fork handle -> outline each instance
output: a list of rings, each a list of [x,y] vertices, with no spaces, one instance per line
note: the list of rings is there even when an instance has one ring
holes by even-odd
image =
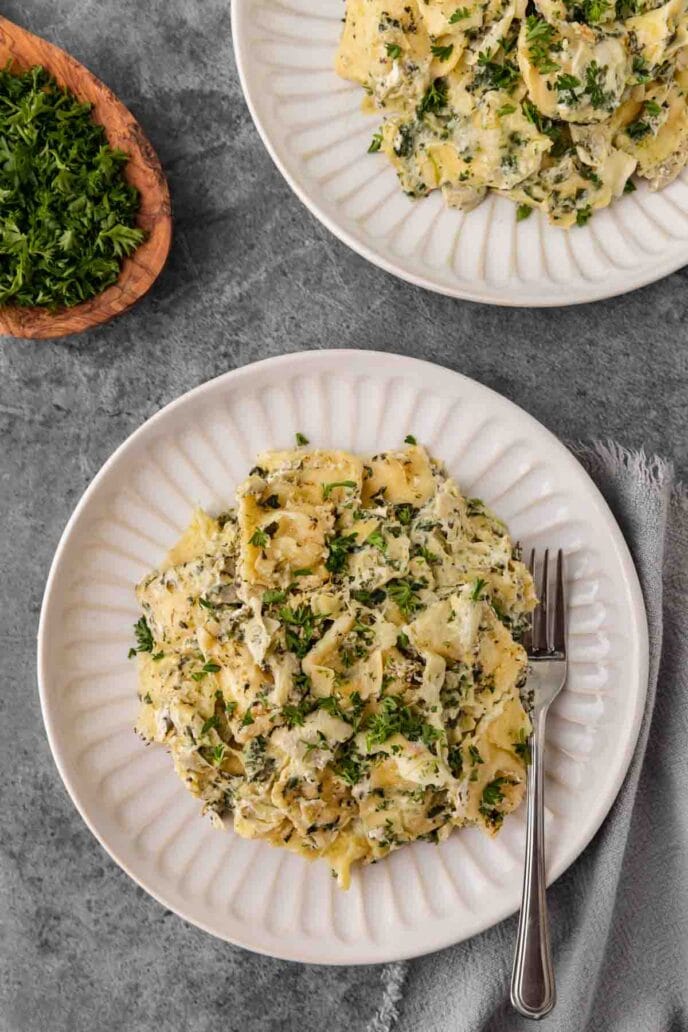
[[[511,986],[511,1002],[515,1009],[525,1017],[535,1019],[543,1018],[554,1006],[556,998],[554,974],[550,948],[546,891],[546,882],[543,797],[544,789],[544,747],[546,712],[544,708],[534,716],[534,726],[531,738],[531,763],[528,770],[527,791],[527,826],[526,849],[523,889]]]

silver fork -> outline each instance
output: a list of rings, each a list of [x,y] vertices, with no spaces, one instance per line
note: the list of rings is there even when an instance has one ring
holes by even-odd
[[[566,611],[564,589],[563,555],[560,549],[557,555],[553,603],[550,590],[549,549],[544,554],[539,595],[540,603],[533,616],[531,627],[522,640],[529,659],[529,687],[533,689],[532,735],[530,740],[531,756],[527,782],[527,833],[523,891],[511,985],[511,1002],[515,1009],[527,1018],[540,1019],[551,1011],[556,1001],[555,981],[550,946],[546,897],[546,875],[544,829],[544,752],[546,719],[549,707],[564,685],[567,671],[566,650]],[[529,563],[531,574],[535,572],[535,549]]]

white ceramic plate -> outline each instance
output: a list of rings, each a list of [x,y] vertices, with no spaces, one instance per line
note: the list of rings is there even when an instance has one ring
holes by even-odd
[[[332,69],[344,10],[342,0],[234,0],[232,7],[233,37],[240,79],[252,117],[273,160],[299,198],[334,234],[368,260],[415,284],[456,297],[502,305],[549,306],[579,303],[613,296],[657,280],[688,263],[688,173],[659,194],[642,187],[595,215],[587,226],[566,231],[552,227],[539,211],[517,225],[514,203],[492,195],[470,214],[447,210],[438,191],[422,201],[412,201],[401,192],[394,170],[383,155],[366,153],[372,135],[379,127],[379,117],[361,114],[362,89],[337,77]]]
[[[144,745],[131,729],[137,712],[135,664],[126,659],[137,610],[132,588],[178,538],[196,503],[216,512],[226,507],[260,449],[290,446],[298,429],[315,445],[367,452],[398,446],[409,431],[444,460],[465,491],[492,504],[524,545],[564,547],[570,581],[570,677],[568,687],[556,701],[548,726],[547,780],[549,879],[554,879],[576,858],[599,826],[619,789],[634,747],[646,690],[647,632],[638,580],[622,535],[600,494],[573,456],[535,420],[499,395],[448,369],[390,354],[355,351],[327,351],[287,355],[228,373],[181,397],[148,421],[115,452],[87,490],[64,532],[49,576],[40,623],[38,663],[42,708],[56,764],[84,820],[114,859],[162,904],[213,934],[252,949],[293,960],[336,963],[378,962],[425,953],[472,935],[514,911],[519,904],[524,828],[521,810],[494,841],[473,829],[454,834],[442,847],[417,843],[356,874],[349,893],[339,891],[326,866],[212,828],[174,773],[163,749]]]

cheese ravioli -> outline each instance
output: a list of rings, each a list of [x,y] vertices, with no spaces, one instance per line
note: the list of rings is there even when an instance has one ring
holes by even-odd
[[[493,835],[523,796],[531,726],[519,694],[526,677],[526,655],[518,639],[536,603],[532,580],[501,521],[479,499],[466,499],[441,465],[415,444],[364,458],[344,452],[299,449],[262,454],[237,493],[237,507],[214,518],[199,510],[164,564],[136,587],[143,615],[136,626],[140,701],[137,733],[168,748],[178,774],[219,827],[230,821],[237,833],[327,861],[343,887],[348,887],[353,863],[377,861],[409,841],[445,839],[455,827],[477,824]]]
[[[557,226],[585,225],[593,213],[634,188],[632,174],[649,180],[650,189],[659,189],[676,178],[688,159],[686,77],[688,34],[687,0],[514,0],[346,0],[346,16],[335,64],[339,75],[359,83],[366,91],[364,110],[380,112],[383,122],[369,149],[383,152],[395,168],[402,190],[415,199],[440,188],[448,205],[468,212],[493,189],[517,202],[519,220],[540,207]],[[580,134],[599,126],[608,137],[602,153],[578,144]]]

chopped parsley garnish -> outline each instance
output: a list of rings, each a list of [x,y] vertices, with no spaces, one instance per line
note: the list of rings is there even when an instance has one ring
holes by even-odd
[[[552,141],[552,146],[549,152],[550,157],[560,157],[572,148],[569,130],[566,124],[552,120],[541,114],[533,103],[524,99],[521,104],[524,115],[539,131],[549,136]]]
[[[407,434],[404,440],[405,443],[413,446],[417,445],[417,440],[415,436],[411,434]]]
[[[553,48],[555,29],[546,21],[535,15],[529,15],[526,19],[526,43],[529,44],[528,51],[530,59],[534,67],[542,74],[547,74],[558,70],[560,66],[550,58],[550,52]]]
[[[432,55],[442,61],[447,61],[453,52],[454,48],[454,44],[449,44],[445,46],[439,45],[431,45],[431,51]]]
[[[162,651],[160,651],[152,655],[152,659],[154,662],[158,662],[162,660],[166,654]]]
[[[216,766],[221,764],[224,757],[225,749],[225,745],[221,743],[213,747],[212,752],[212,756],[213,762]]]
[[[477,578],[473,586],[470,597],[471,601],[476,602],[481,600],[483,596],[483,591],[487,583],[483,578]]]
[[[333,695],[331,696],[319,697],[317,701],[318,708],[322,709],[331,715],[342,719],[346,719],[342,711],[340,703],[337,697]]]
[[[395,513],[397,520],[403,525],[409,525],[412,521],[417,511],[414,507],[407,503],[403,503],[396,506]]]
[[[379,588],[372,591],[361,589],[351,590],[351,597],[356,601],[369,608],[374,608],[382,604],[386,597],[385,589]]]
[[[222,669],[217,663],[211,662],[206,662],[201,670],[191,674],[192,680],[199,682],[205,678],[210,673],[217,673]]]
[[[415,137],[414,127],[412,123],[406,123],[400,125],[394,138],[393,147],[394,153],[400,157],[408,157],[413,153]]]
[[[497,111],[497,115],[501,117],[516,112],[516,105],[508,103],[500,107]]]
[[[461,750],[459,746],[455,745],[449,748],[447,758],[448,764],[452,773],[455,778],[460,778],[463,770],[463,760]]]
[[[518,68],[512,62],[508,61],[501,63],[495,61],[487,51],[479,54],[477,64],[479,70],[475,77],[475,85],[488,90],[500,90],[509,91],[517,81],[519,76]]]
[[[301,700],[297,705],[286,705],[281,708],[280,713],[289,727],[304,726],[305,717],[312,711],[312,705],[305,700]]]
[[[269,779],[275,769],[275,759],[266,756],[267,741],[261,734],[250,740],[243,749],[243,760],[248,782],[264,781]]]
[[[516,221],[519,222],[524,220],[528,218],[532,213],[533,209],[530,205],[524,204],[519,204],[516,209]]]
[[[146,234],[135,225],[139,206],[139,193],[122,175],[129,156],[108,145],[104,129],[91,118],[92,105],[82,102],[57,84],[43,68],[35,67],[15,75],[8,67],[0,72],[0,136],[3,145],[0,166],[0,304],[56,308],[73,306],[99,294],[117,281],[123,259],[133,253]]]
[[[138,653],[149,652],[153,651],[154,640],[145,616],[141,616],[138,621],[134,624],[134,633],[136,642],[136,646],[129,649],[129,656],[130,658]]]
[[[626,182],[624,186],[623,193],[627,194],[635,192],[637,188],[633,180],[629,178]]]
[[[401,55],[401,46],[397,44],[391,43],[386,43],[386,49],[387,53],[391,60],[397,60]]]
[[[469,759],[470,757],[472,764],[481,764],[484,762],[477,747],[472,744],[468,746]]]
[[[641,84],[649,82],[651,78],[650,70],[647,65],[644,59],[638,55],[634,55],[632,63],[632,69],[636,83]]]
[[[247,709],[241,722],[241,727],[245,727],[254,724],[255,722],[251,712],[251,708]]]
[[[307,603],[302,603],[294,609],[287,607],[282,607],[279,611],[280,618],[285,626],[285,640],[287,649],[295,654],[300,658],[304,657],[310,649],[316,637],[316,628],[317,618]]]
[[[431,113],[438,114],[447,104],[448,87],[444,79],[438,77],[430,85],[426,91],[417,109],[417,115],[420,120],[427,113]]]
[[[364,724],[363,729],[366,733],[366,748],[370,751],[375,744],[383,744],[393,735],[400,734],[410,741],[421,740],[429,747],[444,734],[441,730],[426,722],[397,696],[386,696],[381,702],[378,712],[369,716]]]
[[[585,226],[592,216],[592,209],[589,205],[580,209],[576,212],[576,225],[580,227]]]
[[[504,799],[503,787],[514,783],[509,777],[497,777],[488,783],[483,789],[480,807],[480,813],[485,817],[487,821],[493,825],[501,824],[504,815],[496,808]]]
[[[557,77],[555,84],[556,88],[559,93],[560,101],[570,106],[575,105],[578,101],[578,95],[575,91],[582,86],[581,80],[570,74],[563,73]]]
[[[415,612],[420,603],[418,597],[415,593],[416,589],[421,586],[407,579],[400,578],[389,581],[387,585],[388,596],[393,600],[399,609],[404,615],[408,616]]]
[[[297,446],[304,446],[310,444],[309,439],[305,435],[300,432],[296,432],[295,437],[296,442]]]
[[[268,534],[260,529],[256,529],[249,540],[249,543],[253,546],[259,548],[263,548],[268,544],[269,538]]]
[[[199,596],[198,601],[199,605],[203,608],[210,610],[214,610],[216,607],[216,605],[206,598]]]
[[[355,489],[357,486],[356,482],[351,480],[341,480],[343,481],[338,481],[322,484],[322,495],[324,500],[329,499],[334,489],[339,488]]]
[[[412,556],[415,558],[422,558],[429,565],[433,565],[437,564],[441,561],[439,557],[425,546],[412,546]]]
[[[336,536],[328,540],[328,553],[325,564],[327,570],[332,573],[340,573],[345,567],[347,563],[347,558],[350,553],[357,548],[357,535],[353,533],[349,535]]]
[[[263,507],[271,508],[276,509],[280,508],[280,502],[279,497],[275,494],[270,494],[266,499],[262,500],[259,504]]]
[[[457,8],[454,12],[449,19],[449,24],[455,24],[460,21],[466,19],[470,17],[470,10],[466,7],[461,8]]]
[[[376,132],[373,136],[370,144],[368,148],[368,153],[375,153],[380,151],[383,137],[381,132]]]
[[[582,11],[584,20],[590,25],[594,25],[601,21],[605,16],[611,5],[608,0],[583,0]]]
[[[650,124],[642,120],[636,120],[636,121],[628,125],[625,131],[630,138],[637,141],[642,139],[646,136],[650,134],[652,130]]]
[[[264,604],[274,604],[283,602],[286,598],[286,592],[279,589],[268,589],[263,594],[263,598],[262,600]]]
[[[514,751],[523,761],[526,765],[530,765],[532,760],[530,742],[523,727],[519,732],[518,738],[514,743]]]
[[[210,730],[218,727],[219,722],[217,717],[213,715],[206,720],[202,726],[201,731],[201,736],[205,736]]]
[[[365,775],[368,765],[366,759],[359,754],[353,744],[353,740],[351,740],[339,749],[335,760],[332,766],[333,773],[350,786],[356,785]]]
[[[387,547],[387,543],[380,529],[378,528],[370,533],[366,539],[366,543],[376,548],[382,552],[386,552]]]
[[[602,108],[609,104],[612,98],[610,94],[604,90],[603,85],[607,66],[599,66],[594,59],[586,68],[585,91],[589,96],[591,105],[596,109]]]

